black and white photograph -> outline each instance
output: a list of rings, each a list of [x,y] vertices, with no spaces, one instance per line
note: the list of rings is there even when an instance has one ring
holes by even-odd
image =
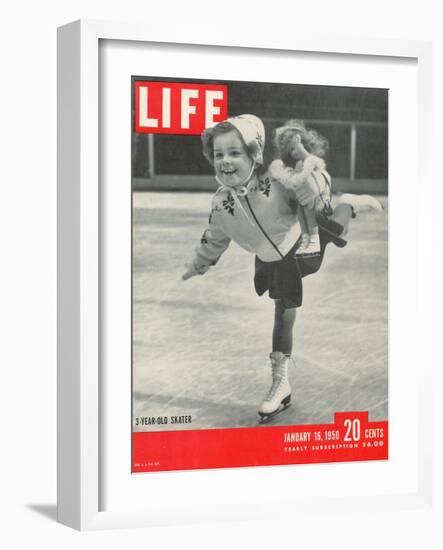
[[[204,128],[199,136],[132,132],[132,320],[133,432],[144,432],[249,427],[294,426],[333,423],[336,411],[367,411],[370,421],[388,420],[388,89],[297,84],[220,81],[228,90],[227,118]],[[134,82],[203,82],[199,80],[133,76]]]
[[[4,5],[2,123],[4,138],[2,225],[3,399],[3,547],[51,549],[145,547],[222,550],[245,546],[258,550],[292,547],[350,550],[442,548],[443,476],[443,411],[439,390],[443,383],[439,350],[443,276],[441,214],[443,187],[435,173],[442,144],[443,44],[438,2],[407,4],[319,0],[311,6],[278,1],[268,4],[188,2],[85,2],[39,3],[24,1]],[[367,433],[375,442],[386,425],[386,455],[369,457],[362,445]],[[136,82],[143,86],[144,109],[136,115]],[[338,444],[361,437],[359,449],[337,449]],[[314,446],[330,447],[329,451],[299,451]]]

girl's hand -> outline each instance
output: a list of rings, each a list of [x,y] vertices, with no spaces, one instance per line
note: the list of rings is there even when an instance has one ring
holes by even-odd
[[[314,208],[316,196],[317,196],[313,189],[312,189],[310,185],[302,185],[295,189],[295,193],[297,201],[303,206],[310,208]]]
[[[184,266],[188,269],[187,270],[182,276],[182,280],[186,280],[190,278],[199,274],[193,264],[187,264]]]
[[[195,265],[195,260],[192,264],[187,264],[184,266],[188,269],[187,270],[182,276],[182,280],[186,280],[196,275],[202,275],[206,273],[209,269],[211,267],[208,265],[202,264],[198,265],[200,264]]]

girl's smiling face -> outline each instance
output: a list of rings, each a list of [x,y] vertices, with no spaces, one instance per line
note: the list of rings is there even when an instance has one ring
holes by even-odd
[[[213,151],[214,155],[213,159],[216,176],[224,184],[233,187],[245,183],[250,173],[253,166],[253,160],[249,155],[242,139],[235,129],[226,133],[214,137],[213,146]]]

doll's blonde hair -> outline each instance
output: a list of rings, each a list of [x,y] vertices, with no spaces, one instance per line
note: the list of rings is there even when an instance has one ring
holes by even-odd
[[[306,128],[304,121],[297,119],[291,119],[285,123],[282,127],[277,128],[274,133],[273,143],[277,153],[285,165],[294,166],[297,160],[291,153],[293,140],[295,135],[300,135],[302,144],[308,153],[315,155],[321,158],[325,158],[329,150],[329,142],[320,133],[315,130],[310,128]]]

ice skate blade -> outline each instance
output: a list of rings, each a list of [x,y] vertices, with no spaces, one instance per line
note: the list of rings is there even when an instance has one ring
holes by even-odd
[[[259,419],[259,423],[261,424],[266,423],[276,416],[284,411],[291,406],[291,396],[289,396],[283,400],[278,409],[277,409],[273,412],[268,414],[260,412],[258,413],[260,417]]]
[[[260,420],[259,418],[259,423],[262,424],[269,422],[270,420],[284,411],[291,406],[291,402],[290,404],[283,405],[278,409],[272,413],[268,414],[260,413],[259,411]]]

